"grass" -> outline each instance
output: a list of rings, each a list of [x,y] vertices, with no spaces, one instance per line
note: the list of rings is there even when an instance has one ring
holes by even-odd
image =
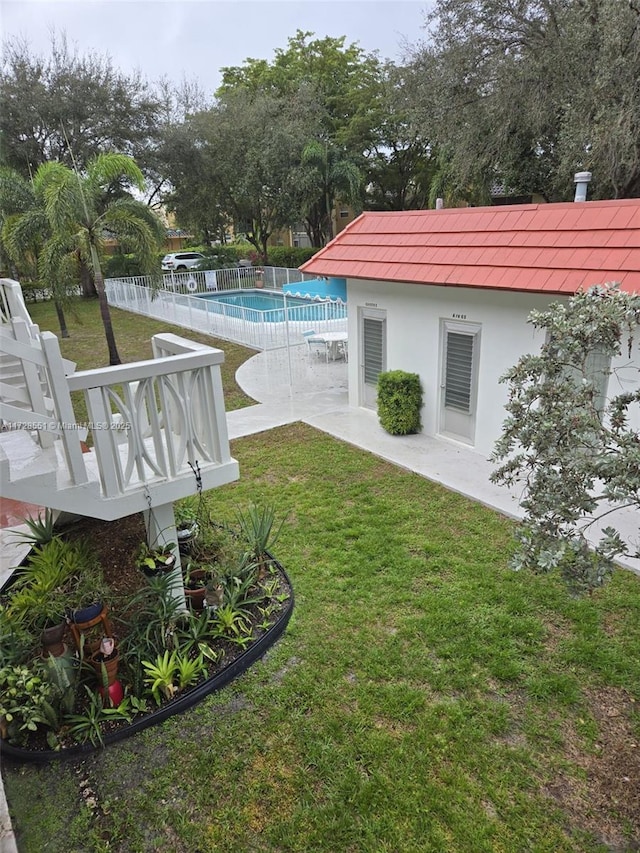
[[[234,523],[237,508],[268,501],[289,517],[275,549],[296,589],[296,608],[287,633],[267,657],[229,687],[191,711],[83,761],[44,767],[4,767],[5,783],[21,853],[52,851],[259,851],[391,853],[591,853],[634,849],[640,837],[637,803],[640,762],[640,580],[629,572],[617,571],[609,585],[587,599],[574,599],[556,580],[512,573],[507,567],[513,525],[493,511],[303,425],[295,424],[234,441],[232,451],[240,463],[241,480],[205,495],[211,516]]]
[[[22,853],[50,850],[187,851],[492,851],[605,851],[604,838],[630,845],[638,830],[637,816],[620,801],[608,800],[588,774],[609,778],[612,764],[625,760],[608,741],[614,726],[622,726],[629,743],[640,735],[631,699],[640,700],[640,582],[621,570],[607,587],[589,599],[575,600],[554,580],[513,574],[506,565],[511,545],[511,524],[492,511],[302,425],[293,425],[233,442],[243,475],[238,483],[207,493],[209,511],[233,523],[236,509],[256,500],[275,503],[281,514],[292,511],[276,548],[293,581],[298,603],[288,632],[267,658],[229,688],[189,712],[81,763],[43,768],[9,768],[5,781]],[[616,717],[601,717],[604,699],[615,709]]]

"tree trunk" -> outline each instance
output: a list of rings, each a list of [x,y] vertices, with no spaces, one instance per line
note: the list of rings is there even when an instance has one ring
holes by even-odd
[[[261,265],[263,266],[267,265],[268,261],[268,252],[267,247],[268,239],[270,235],[266,235],[268,236],[262,238],[261,245],[262,243],[261,252]]]
[[[97,288],[91,275],[91,271],[83,260],[79,257],[80,271],[80,279],[83,296],[87,298],[92,298],[98,296]]]
[[[101,317],[105,332],[109,355],[109,365],[117,365],[122,364],[117,348],[111,320],[109,307],[104,286],[104,281],[98,255],[96,248],[92,245],[91,252],[94,274],[94,279],[99,302]]]
[[[66,320],[62,306],[62,305],[58,298],[54,296],[54,303],[57,316],[60,328],[61,338],[69,338],[70,336],[66,324]]]
[[[325,231],[326,235],[326,242],[329,242],[334,236],[333,232],[332,211],[331,203],[328,191],[325,196],[325,211],[326,227]]]

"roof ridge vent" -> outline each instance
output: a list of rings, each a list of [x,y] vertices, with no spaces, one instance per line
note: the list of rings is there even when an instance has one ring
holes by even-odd
[[[587,189],[592,177],[592,173],[588,171],[574,173],[574,182],[576,186],[574,202],[585,202],[587,199]]]

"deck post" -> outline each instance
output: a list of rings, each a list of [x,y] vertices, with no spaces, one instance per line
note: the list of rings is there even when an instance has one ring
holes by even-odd
[[[187,611],[186,599],[184,591],[180,554],[177,542],[173,501],[153,508],[143,512],[147,537],[147,542],[151,545],[155,544],[176,543],[172,551],[176,558],[175,568],[169,574],[172,595],[179,603],[184,611]]]

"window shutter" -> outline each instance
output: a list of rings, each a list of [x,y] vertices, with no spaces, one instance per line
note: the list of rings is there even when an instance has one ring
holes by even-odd
[[[383,369],[384,347],[384,321],[367,317],[363,317],[364,381],[371,384],[377,384],[378,375]]]
[[[473,355],[475,336],[471,335],[453,332],[448,332],[447,339],[445,391],[445,405],[465,413],[469,413],[471,400]]]

